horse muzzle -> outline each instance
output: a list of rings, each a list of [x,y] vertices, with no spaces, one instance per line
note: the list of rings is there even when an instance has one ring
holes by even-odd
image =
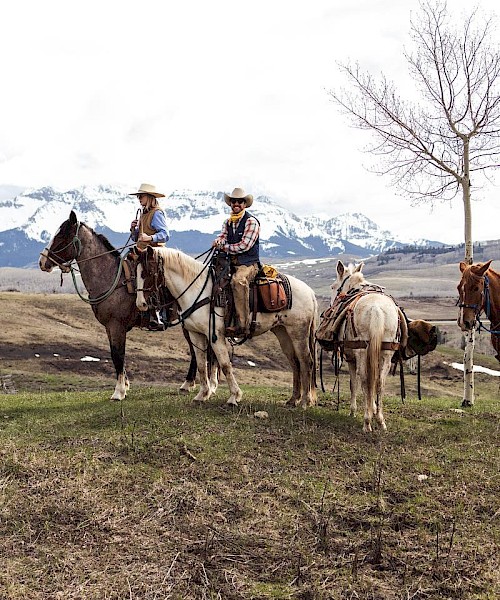
[[[56,266],[64,273],[70,273],[70,266],[65,263],[61,263],[53,261],[49,256],[49,251],[46,247],[40,254],[39,262],[39,266],[42,271],[50,273]]]

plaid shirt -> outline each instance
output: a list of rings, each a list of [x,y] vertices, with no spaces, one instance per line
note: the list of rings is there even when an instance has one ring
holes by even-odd
[[[230,219],[225,221],[221,232],[215,241],[221,242],[221,249],[231,254],[240,254],[250,249],[256,243],[259,233],[260,228],[257,220],[253,216],[249,216],[246,222],[245,227],[241,241],[235,244],[231,244],[227,243],[228,227],[233,227],[235,230],[239,223],[239,221],[231,223]]]

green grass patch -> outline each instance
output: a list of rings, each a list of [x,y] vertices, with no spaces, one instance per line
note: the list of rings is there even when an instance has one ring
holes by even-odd
[[[347,398],[342,397],[339,410],[328,395],[320,395],[320,405],[306,411],[285,407],[288,390],[247,387],[240,408],[227,407],[225,386],[206,404],[197,404],[173,388],[135,388],[124,402],[109,402],[109,390],[93,392],[23,393],[0,396],[0,597],[9,599],[96,598],[248,598],[493,599],[499,593],[498,532],[500,486],[498,454],[499,424],[496,395],[484,399],[473,408],[458,412],[450,398],[436,397],[405,401],[390,396],[385,402],[388,433],[362,434],[362,417],[349,418]],[[255,411],[267,411],[268,419],[255,418]]]

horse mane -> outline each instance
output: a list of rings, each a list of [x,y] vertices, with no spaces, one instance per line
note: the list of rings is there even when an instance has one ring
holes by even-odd
[[[203,266],[200,262],[179,250],[166,247],[158,247],[154,249],[162,259],[165,271],[170,270],[177,272],[181,272],[187,279],[192,280],[201,272]]]
[[[85,223],[82,222],[81,225],[87,229],[104,245],[105,249],[115,256],[120,257],[120,253],[103,234],[95,232],[92,228]]]

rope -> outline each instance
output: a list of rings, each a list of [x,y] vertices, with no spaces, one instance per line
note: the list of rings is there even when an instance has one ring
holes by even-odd
[[[70,269],[75,289],[79,297],[85,302],[92,305],[97,304],[103,301],[109,297],[115,290],[118,284],[123,268],[123,263],[126,257],[121,257],[120,260],[116,276],[109,290],[96,298],[84,297],[80,292],[77,285],[75,274],[76,269],[70,265]]]

